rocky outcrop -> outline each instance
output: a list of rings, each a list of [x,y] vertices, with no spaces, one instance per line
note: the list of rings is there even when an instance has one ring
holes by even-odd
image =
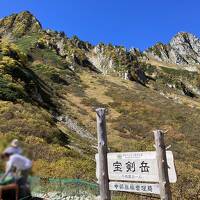
[[[60,122],[64,123],[70,130],[74,132],[82,138],[93,140],[95,140],[95,139],[92,133],[90,133],[87,129],[80,125],[79,124],[76,120],[66,115],[58,116],[55,115],[55,119],[59,121]]]
[[[118,76],[122,78],[127,79],[132,81],[136,81],[144,85],[146,84],[147,80],[147,78],[140,66],[140,58],[142,58],[142,53],[137,49],[132,49],[129,51],[125,48],[121,46],[114,46],[110,44],[108,45],[101,43],[96,46],[86,54],[90,62],[99,70],[104,74],[108,74]]]
[[[198,69],[192,66],[200,65],[200,39],[193,35],[189,33],[183,32],[181,32],[179,33],[173,37],[169,44],[166,45],[161,43],[157,43],[156,45],[148,49],[144,52],[148,57],[153,58],[159,61],[163,61],[180,65],[185,65],[187,70],[194,71]]]
[[[100,45],[98,45],[94,47],[92,51],[87,53],[87,56],[91,63],[99,70],[104,74],[114,73],[115,71],[115,67],[112,59],[110,59],[110,57],[105,55],[105,49]]]
[[[26,11],[25,11],[18,14],[14,14],[4,18],[0,20],[0,36],[8,35],[17,36],[19,37],[29,33],[34,33],[39,31],[43,28],[42,27],[40,23],[30,12]]]

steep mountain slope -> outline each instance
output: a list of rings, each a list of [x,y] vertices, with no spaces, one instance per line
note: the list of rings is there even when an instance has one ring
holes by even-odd
[[[17,137],[22,141],[25,151],[34,161],[33,173],[40,176],[84,178],[95,182],[95,168],[94,155],[96,151],[96,134],[95,107],[106,107],[108,111],[108,143],[111,151],[130,151],[153,150],[153,136],[152,131],[157,128],[167,130],[166,137],[167,144],[171,144],[175,156],[178,175],[178,183],[173,186],[174,199],[194,199],[198,196],[200,172],[199,164],[200,160],[199,145],[200,141],[199,132],[200,109],[199,93],[200,84],[198,71],[190,71],[180,68],[176,63],[174,68],[170,67],[160,59],[161,65],[151,65],[149,56],[136,49],[128,50],[123,47],[101,44],[94,46],[75,37],[69,38],[63,33],[50,30],[43,30],[38,20],[28,12],[22,12],[0,20],[0,109],[0,150],[4,148],[12,138]]]

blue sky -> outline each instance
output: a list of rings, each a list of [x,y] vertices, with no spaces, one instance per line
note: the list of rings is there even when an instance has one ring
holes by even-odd
[[[77,35],[80,39],[88,41],[93,44],[96,44],[100,42],[111,43],[118,45],[122,45],[128,48],[133,47],[137,47],[143,50],[144,49],[151,46],[157,42],[162,42],[167,43],[173,35],[180,31],[184,31],[191,32],[200,37],[200,0],[0,0],[0,18],[15,13],[25,10],[28,10],[34,14],[41,22],[44,28],[54,29],[60,31],[64,31],[68,36]]]

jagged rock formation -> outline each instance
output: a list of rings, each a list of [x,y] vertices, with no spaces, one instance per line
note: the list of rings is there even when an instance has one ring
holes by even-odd
[[[127,49],[121,46],[106,45],[102,43],[94,47],[86,54],[89,59],[90,62],[104,74],[116,75],[122,78],[138,82],[144,85],[147,83],[148,79],[142,69],[141,70],[139,59],[141,54],[138,50],[134,49],[130,51],[126,50]]]
[[[25,11],[18,14],[14,14],[10,16],[4,18],[0,20],[0,36],[10,34],[14,36],[18,36],[19,37],[29,33],[34,33],[40,31],[42,28],[40,23],[30,12],[26,11]]]
[[[158,43],[154,46],[146,50],[145,53],[148,57],[157,59],[157,60],[180,65],[184,65],[186,69],[191,71],[195,71],[198,69],[195,66],[200,64],[200,39],[199,39],[195,36],[189,33],[183,32],[179,33],[173,37],[169,44],[166,45],[161,43]]]

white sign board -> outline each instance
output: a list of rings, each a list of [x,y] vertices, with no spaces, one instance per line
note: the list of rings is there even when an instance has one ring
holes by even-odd
[[[116,191],[129,192],[142,193],[157,194],[159,195],[160,193],[159,184],[145,183],[137,183],[121,182],[109,182],[109,190]]]
[[[150,182],[159,182],[158,171],[158,169],[156,157],[156,152],[152,151],[148,151],[144,152],[138,152],[116,153],[109,153],[107,154],[108,164],[108,168],[109,180],[133,181]],[[168,167],[169,181],[174,184],[177,180],[177,178],[174,163],[173,155],[171,151],[166,151]],[[96,171],[97,178],[99,177],[98,154],[96,154],[96,160],[97,164]]]

